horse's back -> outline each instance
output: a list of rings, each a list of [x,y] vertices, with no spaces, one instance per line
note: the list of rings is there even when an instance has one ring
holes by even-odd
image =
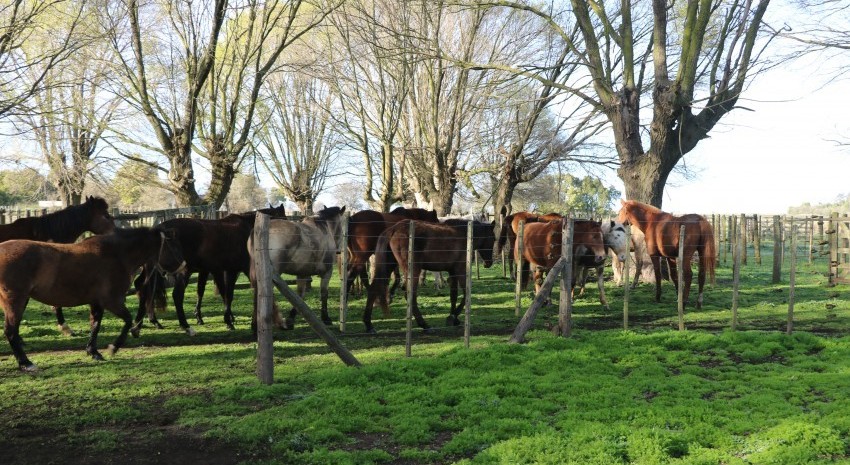
[[[299,222],[288,220],[276,219],[269,222],[269,248],[273,266],[281,273],[286,273],[301,276],[323,274],[332,268],[336,249],[332,238],[322,232],[316,227]]]

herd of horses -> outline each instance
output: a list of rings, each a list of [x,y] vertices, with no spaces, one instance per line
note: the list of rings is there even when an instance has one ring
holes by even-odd
[[[129,333],[137,337],[145,315],[157,328],[156,310],[165,307],[168,283],[180,327],[190,335],[195,333],[186,319],[183,303],[190,276],[198,273],[196,323],[203,324],[201,308],[206,282],[211,275],[224,304],[224,323],[232,330],[235,323],[231,308],[238,275],[244,272],[256,292],[252,236],[256,212],[232,214],[220,219],[176,218],[153,227],[117,228],[105,200],[89,196],[84,203],[38,217],[22,218],[0,228],[0,305],[5,313],[4,332],[20,368],[26,372],[38,369],[25,355],[18,327],[30,298],[53,307],[61,330],[67,332],[61,307],[88,305],[90,309],[90,336],[85,351],[96,360],[103,359],[97,348],[97,338],[104,309],[124,320],[121,332],[108,349],[113,353],[121,347]],[[348,217],[347,244],[342,244],[345,207],[330,207],[300,221],[288,220],[283,206],[258,210],[269,215],[269,258],[275,273],[295,275],[299,294],[304,295],[313,276],[320,276],[321,318],[327,324],[332,324],[328,311],[328,287],[339,252],[346,246],[350,259],[348,270],[343,270],[348,293],[357,279],[368,289],[363,319],[367,332],[375,332],[370,315],[376,303],[388,314],[391,293],[402,275],[418,277],[423,271],[448,272],[450,287],[449,325],[458,325],[463,300],[458,292],[466,278],[467,235],[470,223],[473,247],[488,268],[492,265],[494,253],[509,247],[511,260],[521,260],[520,280],[524,289],[532,278],[538,291],[544,275],[561,255],[562,233],[566,219],[558,214],[539,215],[523,211],[505,216],[501,224],[476,220],[438,218],[435,211],[400,207],[389,213],[363,210]],[[667,258],[675,286],[680,226],[685,225],[684,293],[686,300],[690,289],[692,254],[699,254],[698,308],[702,305],[706,270],[713,276],[716,259],[711,225],[700,215],[673,216],[647,204],[625,200],[616,221],[573,220],[573,289],[583,293],[588,269],[596,270],[600,303],[608,309],[603,282],[603,269],[609,252],[624,261],[631,250],[624,225],[629,224],[643,232],[656,275],[656,301],[660,301],[660,258]],[[412,311],[419,327],[430,330],[416,303],[419,279],[409,279]],[[125,305],[126,296],[136,292],[140,304],[134,319]],[[294,308],[280,326],[292,328],[295,312]],[[95,235],[77,241],[86,231]],[[523,223],[522,243],[516,240]],[[256,306],[251,326],[256,330]],[[413,245],[408,231],[414,230]],[[373,268],[369,283],[370,262]]]

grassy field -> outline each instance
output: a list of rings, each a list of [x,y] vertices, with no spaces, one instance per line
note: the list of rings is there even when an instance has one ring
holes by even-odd
[[[622,330],[622,289],[606,284],[611,311],[602,310],[593,284],[574,306],[574,338],[555,338],[547,328],[557,322],[557,307],[542,309],[523,346],[505,343],[515,325],[513,284],[503,278],[498,264],[473,282],[472,348],[464,348],[462,327],[444,328],[449,292],[426,287],[419,302],[436,334],[414,333],[413,358],[404,357],[404,300],[396,299],[390,318],[374,313],[377,336],[362,334],[363,297],[351,299],[348,330],[341,340],[365,366],[359,369],[345,367],[300,319],[295,331],[275,332],[275,384],[259,385],[256,376],[256,346],[250,334],[250,291],[242,281],[236,301],[237,331],[226,330],[217,296],[208,290],[204,326],[193,325],[198,334],[192,338],[179,331],[172,311],[160,316],[167,329],[143,328],[142,335],[105,362],[95,362],[85,356],[86,335],[60,336],[50,309],[31,301],[21,330],[29,356],[42,370],[32,375],[19,372],[7,343],[0,344],[0,426],[6,434],[0,460],[3,464],[163,463],[328,464],[346,463],[581,464],[753,464],[850,463],[850,286],[827,287],[825,261],[798,264],[794,335],[784,335],[788,311],[788,270],[780,284],[771,284],[770,256],[759,267],[752,259],[742,272],[739,331],[730,332],[732,291],[729,264],[719,267],[716,285],[708,287],[703,310],[686,309],[686,332],[677,331],[675,289],[665,281],[661,304],[653,302],[653,286],[644,284],[631,294],[629,331]],[[70,326],[84,334],[88,324],[87,308],[68,309]],[[99,342],[103,348],[118,334],[118,320],[107,313]],[[194,288],[188,289],[187,308],[194,307]],[[339,288],[331,289],[333,309]],[[307,303],[318,304],[314,291]]]

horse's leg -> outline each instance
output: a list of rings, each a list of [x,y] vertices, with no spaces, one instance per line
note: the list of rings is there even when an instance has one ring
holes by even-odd
[[[683,295],[683,300],[686,305],[689,301],[689,296],[692,279],[693,272],[691,267],[692,253],[688,254],[686,253],[681,264],[683,268],[683,278],[684,282],[680,283],[684,286]]]
[[[328,296],[329,292],[328,288],[332,275],[333,270],[331,268],[325,275],[321,277],[321,285],[320,289],[321,305],[321,318],[324,324],[329,326],[333,325],[333,321],[330,318],[328,312]]]
[[[598,289],[600,302],[606,310],[610,310],[605,294],[604,283],[604,265],[596,268]]]
[[[204,324],[201,307],[209,274],[208,270],[199,270],[197,276],[197,299],[194,312],[197,322],[200,326]],[[223,291],[219,285],[219,292]]]
[[[448,279],[450,284],[450,313],[446,321],[448,326],[459,326],[460,322],[458,316],[461,310],[463,300],[458,301],[458,289],[461,278],[465,284],[465,272],[463,275],[451,274]]]
[[[535,296],[539,293],[542,287],[544,280],[544,272],[542,267],[535,267],[534,274],[533,273],[535,288]],[[551,300],[550,296],[546,296],[544,301],[544,305],[551,305]]]
[[[634,289],[639,285],[640,278],[642,274],[643,262],[641,255],[636,249],[634,259],[634,275],[633,280],[631,284],[631,288]]]
[[[126,306],[125,302],[122,300],[108,306],[107,309],[125,322],[119,334],[112,344],[109,345],[108,348],[110,355],[114,355],[125,343],[128,333],[131,329],[132,325],[132,321],[130,313]]]
[[[75,336],[75,333],[69,326],[66,322],[62,308],[57,306],[51,307],[54,312],[56,316],[57,324],[59,330],[63,335],[68,336]]]
[[[651,259],[655,276],[656,294],[655,298],[656,302],[660,302],[661,290],[661,278],[660,259],[660,255],[651,255]]]
[[[699,256],[698,281],[698,297],[696,305],[696,309],[701,309],[703,301],[703,290],[705,282],[706,274],[706,267],[704,257],[703,255],[706,251],[702,250]]]
[[[412,296],[412,302],[407,303],[412,307],[412,313],[417,323],[426,333],[430,333],[432,331],[424,319],[419,309],[417,296],[419,283],[417,277],[421,271],[421,268],[414,266],[408,268],[408,272],[412,279],[410,279],[408,284],[411,288],[409,291]]]
[[[103,313],[103,307],[93,303],[90,307],[90,337],[86,347],[86,352],[95,360],[101,361],[104,359],[97,349],[97,337],[100,329]]]
[[[23,346],[23,341],[19,333],[19,327],[20,321],[26,307],[28,299],[20,299],[16,300],[10,299],[3,299],[4,301],[0,303],[5,310],[4,329],[4,333],[21,370],[27,372],[33,372],[38,370],[37,366],[32,363],[26,355]]]
[[[174,302],[176,315],[177,315],[179,324],[186,333],[191,336],[195,336],[195,331],[191,328],[186,319],[183,305],[185,294],[185,290],[188,284],[188,275],[183,273],[175,274],[175,283],[172,293],[172,297]]]
[[[234,297],[236,282],[238,278],[239,272],[224,272],[222,279],[222,285],[225,290],[221,293],[224,300],[225,307],[224,316],[224,321],[230,331],[235,329],[235,318],[232,312],[232,304]]]

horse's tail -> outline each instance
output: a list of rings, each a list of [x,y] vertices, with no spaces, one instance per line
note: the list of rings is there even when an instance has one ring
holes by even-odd
[[[389,240],[392,228],[379,236],[375,250],[375,272],[368,290],[369,293],[375,293],[377,298],[382,299],[382,303],[388,300],[389,282],[393,272],[398,266],[392,251],[389,245]],[[385,317],[389,317],[389,307],[382,305]]]
[[[145,265],[143,272],[144,279],[140,291],[147,314],[151,319],[157,313],[163,313],[167,307],[166,288],[167,286],[164,275],[149,265]]]
[[[710,223],[703,219],[700,222],[700,226],[703,243],[703,252],[699,259],[706,264],[705,266],[709,273],[710,283],[715,284],[715,271],[717,260],[717,256],[713,229]]]

